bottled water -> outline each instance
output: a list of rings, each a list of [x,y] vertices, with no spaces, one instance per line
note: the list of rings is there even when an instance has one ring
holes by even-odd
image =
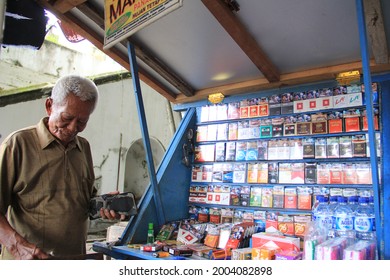
[[[334,211],[338,204],[338,196],[330,196],[329,199],[329,207],[328,205],[330,212],[331,210],[332,216],[332,228],[335,229],[335,222],[334,217],[333,215]]]
[[[341,196],[339,197],[338,198],[338,204],[335,209],[333,214],[334,220],[334,227],[337,236],[342,237],[351,238],[355,238],[354,225],[354,213],[350,207],[347,203],[347,198],[342,196]]]
[[[375,240],[375,214],[374,209],[369,203],[369,197],[359,197],[359,205],[356,210],[355,213],[354,227],[356,232],[356,238],[363,240]]]
[[[313,209],[313,219],[318,227],[327,231],[331,230],[332,228],[333,221],[332,217],[332,213],[329,207],[327,200],[327,198],[323,196],[319,196],[317,197],[318,201],[318,205],[317,207]]]
[[[314,203],[312,208],[313,220],[315,219],[314,215],[314,211],[315,213],[317,206],[318,208],[319,203],[319,199],[322,197],[323,199],[324,195],[318,195],[317,194],[316,199]]]
[[[354,212],[359,205],[358,201],[359,197],[357,196],[351,196],[349,197],[348,198],[348,204],[353,212]]]

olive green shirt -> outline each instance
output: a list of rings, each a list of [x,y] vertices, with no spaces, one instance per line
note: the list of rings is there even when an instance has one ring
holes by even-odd
[[[89,201],[94,191],[93,185],[94,179],[93,165],[90,146],[87,140],[78,136],[65,148],[49,131],[46,125],[48,118],[43,118],[37,125],[16,131],[7,137],[0,146],[0,213],[6,215],[8,210],[8,220],[11,226],[22,236],[30,242],[35,244],[47,252],[57,256],[74,255],[85,253],[86,240],[88,224],[88,213]],[[13,258],[3,247],[1,260]]]

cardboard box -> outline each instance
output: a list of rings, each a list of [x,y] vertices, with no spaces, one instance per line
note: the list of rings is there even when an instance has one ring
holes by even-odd
[[[287,236],[282,236],[274,235],[267,233],[256,233],[252,235],[252,248],[270,248],[278,250],[283,250],[300,251],[300,238],[293,237]]]

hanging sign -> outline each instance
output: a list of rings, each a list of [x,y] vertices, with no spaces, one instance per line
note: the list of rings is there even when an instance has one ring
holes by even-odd
[[[178,8],[182,5],[182,0],[105,0],[105,28],[104,49],[107,49],[138,31],[142,28],[155,21],[170,12]]]

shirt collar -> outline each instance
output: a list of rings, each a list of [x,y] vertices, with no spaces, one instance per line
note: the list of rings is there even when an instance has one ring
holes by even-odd
[[[52,135],[47,127],[48,119],[48,117],[45,117],[41,119],[37,125],[37,132],[41,148],[44,149],[50,145],[51,143],[55,142],[62,145],[57,138],[56,138]],[[79,140],[77,135],[74,140],[70,143],[69,142],[68,149],[74,148],[72,147],[76,146],[81,152],[82,150]]]

